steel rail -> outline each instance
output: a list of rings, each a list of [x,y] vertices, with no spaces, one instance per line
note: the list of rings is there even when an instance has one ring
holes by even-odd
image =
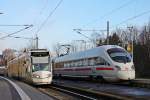
[[[53,82],[53,86],[59,88],[64,89],[68,91],[75,92],[73,93],[81,94],[81,95],[83,98],[82,99],[84,99],[84,96],[85,97],[88,97],[86,99],[89,100],[97,100],[102,99],[106,100],[110,99],[113,100],[111,99],[120,100],[132,100],[132,98],[119,95],[110,93],[107,93],[103,91],[104,92],[95,91],[87,89],[80,88],[76,87],[68,86],[61,85],[54,83]],[[92,99],[87,99],[90,98]],[[83,96],[82,95],[85,95]]]

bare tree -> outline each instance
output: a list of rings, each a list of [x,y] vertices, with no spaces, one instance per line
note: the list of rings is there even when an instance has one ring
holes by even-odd
[[[57,43],[53,45],[53,49],[57,57],[60,56],[61,49],[61,45],[58,43]]]
[[[133,40],[136,45],[138,42],[140,32],[136,26],[134,26],[133,29]]]
[[[14,51],[15,50],[8,48],[10,49],[6,49],[2,52],[5,62],[6,65],[7,63],[8,62],[16,57]]]
[[[100,33],[102,34],[95,32],[92,34],[91,33],[92,44],[95,46],[93,47],[98,46],[99,46],[104,44],[105,38],[104,33]]]

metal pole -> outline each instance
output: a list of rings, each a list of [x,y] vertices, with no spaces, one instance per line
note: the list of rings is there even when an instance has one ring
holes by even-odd
[[[132,54],[132,62],[134,57],[133,54],[134,51],[133,50],[134,49],[133,45],[133,41],[134,37],[132,34],[133,26],[131,27],[127,27],[129,30],[130,31],[130,35],[132,43],[132,51],[131,50]],[[132,36],[132,37],[131,38],[131,36]]]
[[[109,21],[107,21],[107,46],[109,43]]]
[[[36,43],[36,49],[38,49],[38,37],[36,33],[36,39],[35,37]]]
[[[133,33],[132,38],[132,60],[135,60],[133,58],[135,57],[133,56],[134,54],[133,55],[134,51],[133,52],[134,48],[134,39],[135,35],[134,30],[132,25],[132,33],[133,31],[132,35]]]

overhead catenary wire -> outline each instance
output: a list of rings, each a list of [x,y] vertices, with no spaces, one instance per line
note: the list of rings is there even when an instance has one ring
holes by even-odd
[[[88,25],[96,22],[100,19],[102,20],[103,19],[107,16],[112,14],[118,11],[123,8],[128,6],[130,4],[136,0],[129,0],[129,1],[123,4],[116,8],[115,8],[108,12],[103,15],[97,19],[90,22],[83,26],[84,27]]]
[[[23,31],[33,26],[34,25],[29,25],[31,26],[28,26],[17,31],[6,35],[0,38],[1,39],[3,39],[13,35]]]
[[[44,11],[47,7],[48,3],[48,0],[46,0],[41,9],[39,12],[39,14],[37,14],[37,15],[33,20],[33,24],[34,26],[38,25],[39,19],[41,15],[42,15]],[[31,32],[34,33],[35,31],[36,30],[32,28]]]
[[[38,19],[39,19],[39,16],[43,14],[44,10],[46,9],[48,4],[48,0],[46,0],[46,1],[41,9],[39,13],[33,21],[33,25],[35,25],[36,24]]]
[[[49,19],[54,13],[58,7],[59,7],[63,0],[60,0],[56,6],[49,14],[47,17],[40,26],[36,32],[37,35],[39,32],[44,26]]]
[[[32,25],[25,24],[23,25],[9,25],[1,24],[0,27],[5,26],[3,27],[7,26],[5,27],[10,26],[15,26],[13,27],[20,26],[34,26]]]
[[[13,36],[7,36],[9,37],[19,39],[24,39],[33,40],[37,40],[34,38],[25,37]]]
[[[118,24],[110,28],[116,27],[128,21],[135,19],[144,15],[150,13],[150,10],[146,11],[136,15],[125,20],[124,20]]]

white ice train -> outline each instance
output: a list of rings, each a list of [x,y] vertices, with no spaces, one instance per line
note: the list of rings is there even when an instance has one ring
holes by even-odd
[[[27,82],[35,85],[50,84],[51,84],[52,80],[52,68],[50,60],[50,56],[49,51],[48,51],[45,49],[34,49],[30,51],[23,54],[8,62],[8,70],[7,72],[9,77],[13,77],[16,78],[21,79]]]
[[[64,76],[75,77],[87,77],[102,78],[107,81],[112,81],[127,80],[131,80],[135,79],[135,68],[133,62],[129,53],[123,48],[119,46],[115,45],[104,45],[102,46],[101,46],[84,51],[79,52],[55,58],[53,61],[54,65],[54,75]]]

